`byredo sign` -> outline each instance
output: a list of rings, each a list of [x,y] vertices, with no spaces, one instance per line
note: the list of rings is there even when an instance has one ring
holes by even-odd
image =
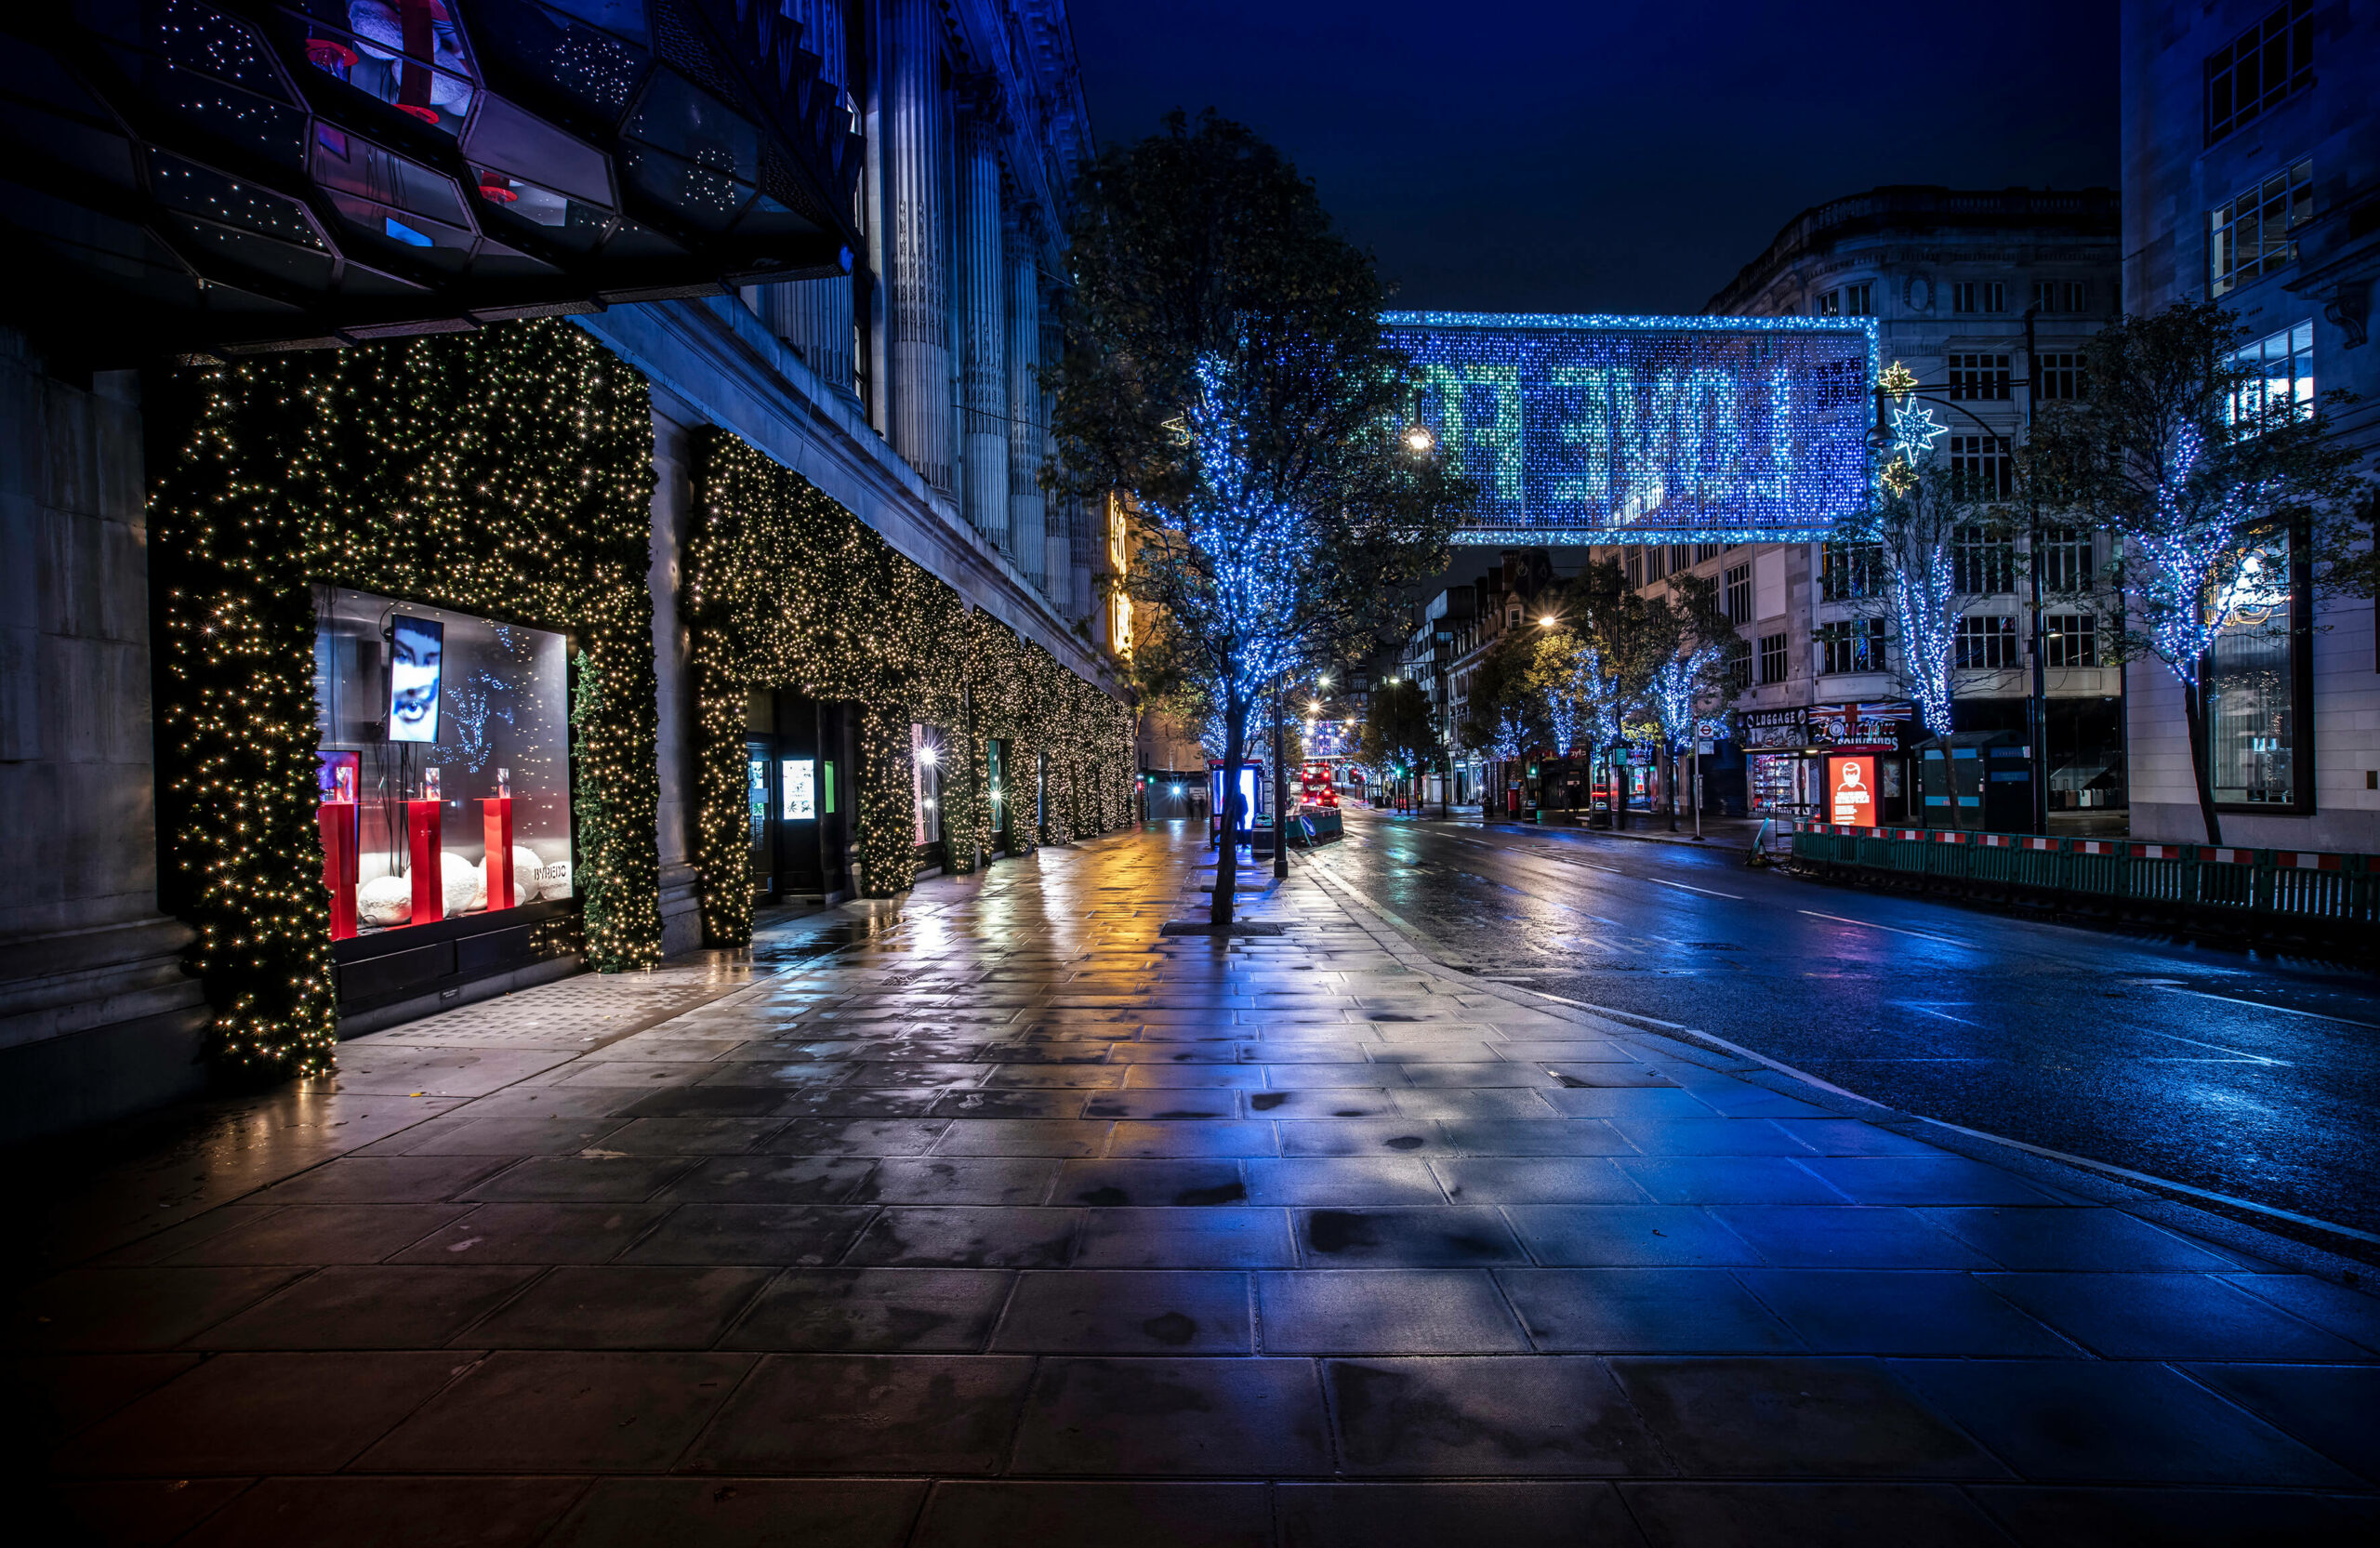
[[[1828,780],[1830,820],[1838,825],[1870,827],[1876,826],[1875,787],[1876,760],[1872,756],[1830,757]]]

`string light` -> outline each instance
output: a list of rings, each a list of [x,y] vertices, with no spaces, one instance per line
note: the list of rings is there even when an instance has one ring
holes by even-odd
[[[1419,390],[1417,420],[1479,492],[1456,542],[1497,542],[1526,531],[1535,541],[1580,544],[1673,540],[1673,534],[1731,542],[1817,540],[1868,503],[1867,386],[1879,373],[1875,320],[1843,318],[1639,317],[1416,312],[1386,315],[1390,341],[1412,356]]]
[[[1017,781],[1048,768],[1038,826],[1011,823],[1011,847],[1021,852],[1116,829],[1130,819],[1133,776],[1131,711],[908,559],[810,483],[727,431],[706,426],[694,438],[694,486],[703,520],[690,545],[688,590],[697,703],[697,875],[706,939],[721,946],[750,940],[752,900],[745,727],[749,695],[776,688],[860,704],[861,756],[854,794],[859,888],[885,897],[908,886],[914,872],[917,798],[912,761],[941,769],[943,833],[951,870],[968,872],[995,841],[987,748],[992,739],[1007,743],[1011,811],[1025,810]],[[913,751],[912,723],[941,726],[948,739],[942,750]]]
[[[2215,497],[2188,498],[2204,450],[2202,433],[2187,423],[2176,431],[2166,471],[2155,488],[2155,521],[2130,524],[2125,536],[2140,545],[2150,564],[2138,585],[2154,652],[2188,686],[2196,688],[2204,658],[2244,605],[2271,605],[2271,597],[2285,596],[2289,583],[2284,563],[2278,577],[2268,576],[2258,551],[2270,540],[2252,534],[2247,523],[2270,502],[2271,493],[2264,483],[2234,483]]]
[[[366,589],[569,633],[574,645],[572,798],[580,939],[552,943],[607,971],[651,965],[660,955],[650,551],[652,455],[651,404],[644,378],[574,327],[536,322],[401,343],[265,358],[186,374],[191,431],[152,500],[152,580],[162,598],[161,759],[170,863],[186,887],[181,911],[197,932],[189,957],[214,1010],[212,1053],[230,1066],[322,1075],[333,1067],[337,1037],[336,994],[319,830],[312,581]]]

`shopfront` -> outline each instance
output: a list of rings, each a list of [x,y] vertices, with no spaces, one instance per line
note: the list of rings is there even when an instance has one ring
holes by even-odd
[[[1824,821],[1852,826],[1883,826],[1917,820],[1908,751],[1918,724],[1913,706],[1906,701],[1867,701],[1816,705],[1809,712],[1810,735],[1823,761]]]
[[[1797,708],[1741,711],[1738,739],[1745,753],[1746,807],[1754,815],[1801,815],[1814,809],[1817,787],[1809,767],[1810,734],[1808,711]]]
[[[331,919],[337,1001],[343,1017],[428,997],[459,998],[462,985],[505,973],[535,978],[541,964],[567,965],[579,948],[571,793],[568,643],[561,633],[355,589],[314,587],[317,813]]]
[[[852,768],[850,707],[785,690],[756,692],[748,696],[746,724],[746,762],[751,817],[753,901],[756,906],[800,901],[834,902],[849,894],[848,825]]]

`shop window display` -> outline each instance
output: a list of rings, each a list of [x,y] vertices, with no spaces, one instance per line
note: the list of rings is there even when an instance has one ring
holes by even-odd
[[[317,587],[315,652],[321,819],[336,937],[368,934],[572,896],[567,653],[562,635],[359,591]]]

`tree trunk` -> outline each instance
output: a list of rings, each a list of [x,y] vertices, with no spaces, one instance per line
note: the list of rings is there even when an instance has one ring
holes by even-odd
[[[1676,753],[1665,740],[1663,745],[1664,767],[1664,788],[1669,831],[1673,833],[1679,831],[1677,791],[1677,774],[1679,763]]]
[[[2205,703],[2201,684],[2185,681],[2182,685],[2185,697],[2185,713],[2197,794],[2208,845],[2223,845],[2219,818],[2213,795]]]
[[[1613,831],[1623,831],[1627,828],[1632,771],[1630,763],[1621,761],[1620,749],[1615,748],[1609,766],[1612,774],[1613,811]]]
[[[1227,690],[1224,730],[1223,827],[1211,898],[1210,925],[1226,930],[1234,920],[1236,872],[1236,840],[1242,811],[1239,772],[1245,754],[1245,731],[1248,705],[1236,690]]]

